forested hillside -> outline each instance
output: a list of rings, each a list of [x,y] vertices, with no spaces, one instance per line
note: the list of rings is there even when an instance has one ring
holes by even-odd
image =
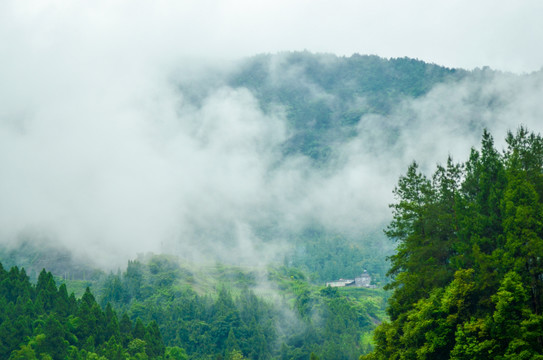
[[[31,283],[24,269],[13,267],[7,272],[0,263],[0,359],[56,359],[155,359],[160,358],[181,351],[172,347],[166,352],[157,323],[152,321],[145,325],[141,320],[131,321],[126,314],[119,317],[110,305],[101,308],[88,288],[80,299],[76,299],[73,293],[69,296],[65,283],[57,287],[51,273],[44,270],[40,273],[35,285]]]
[[[151,256],[143,261],[130,261],[125,272],[109,276],[94,284],[93,289],[100,294],[97,301],[88,287],[79,299],[67,293],[69,288],[79,288],[78,281],[65,281],[57,288],[52,273],[41,271],[36,285],[31,284],[24,270],[13,266],[9,272],[0,267],[0,357],[8,359],[278,359],[307,359],[311,356],[323,359],[353,359],[371,349],[371,332],[384,316],[385,297],[383,291],[378,289],[349,289],[341,290],[311,285],[301,271],[291,268],[269,269],[266,273],[222,266],[194,271],[181,267],[175,258],[163,256]]]
[[[197,100],[204,99],[207,94],[220,86],[248,89],[265,111],[275,111],[278,106],[285,111],[292,134],[283,149],[285,154],[303,154],[321,163],[327,161],[337,145],[355,135],[361,118],[366,115],[390,115],[401,101],[426,95],[436,84],[457,82],[469,75],[467,71],[460,69],[452,69],[418,60],[407,58],[386,59],[375,55],[362,55],[356,54],[349,57],[341,57],[331,54],[316,54],[308,52],[284,52],[276,54],[263,54],[240,60],[231,70],[221,73],[202,83],[180,81],[179,86],[183,94]],[[390,131],[398,124],[392,123],[374,124]],[[396,134],[389,131],[390,142],[394,142]]]
[[[303,272],[293,268],[246,269],[220,265],[213,267],[183,267],[173,258],[153,255],[150,259],[130,262],[125,272],[121,274],[110,274],[100,287],[102,304],[111,303],[113,307],[128,314],[133,319],[140,318],[145,321],[156,321],[167,346],[178,346],[184,348],[191,359],[205,359],[210,356],[228,359],[233,351],[238,351],[249,359],[308,359],[312,353],[322,359],[354,359],[371,348],[370,335],[377,323],[383,320],[385,299],[381,289],[352,289],[345,291],[311,285]]]
[[[485,131],[480,150],[473,149],[468,160],[458,165],[450,158],[429,177],[422,174],[415,163],[410,166],[406,175],[401,177],[395,190],[397,202],[392,205],[394,218],[387,230],[387,235],[397,241],[397,249],[391,260],[390,274],[392,281],[387,287],[393,291],[388,307],[390,321],[379,326],[375,334],[376,350],[366,359],[539,359],[543,357],[543,263],[543,137],[521,127],[514,133],[508,133],[506,140],[507,148],[502,152],[496,149],[491,135]]]

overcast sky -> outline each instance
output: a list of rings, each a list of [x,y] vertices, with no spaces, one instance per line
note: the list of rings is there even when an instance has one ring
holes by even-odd
[[[0,47],[3,62],[9,57],[16,61],[23,61],[19,57],[39,55],[53,51],[60,57],[75,52],[83,56],[116,56],[118,60],[149,61],[153,64],[174,61],[180,56],[227,58],[287,50],[304,50],[349,55],[354,53],[379,55],[385,57],[411,57],[451,67],[472,68],[486,66],[506,71],[523,72],[539,70],[543,64],[543,2],[538,0],[448,0],[371,0],[197,0],[120,1],[112,0],[80,1],[49,0],[21,1],[1,0],[0,6]]]

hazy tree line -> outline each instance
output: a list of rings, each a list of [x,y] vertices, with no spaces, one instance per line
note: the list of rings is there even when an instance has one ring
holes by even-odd
[[[395,190],[397,202],[392,205],[394,218],[387,230],[387,235],[398,241],[397,250],[391,258],[390,274],[392,281],[387,287],[393,291],[388,307],[390,321],[379,326],[375,333],[376,349],[367,359],[543,359],[543,138],[521,127],[516,133],[509,133],[506,138],[507,146],[503,152],[496,151],[491,134],[484,132],[480,151],[473,149],[467,162],[458,165],[450,159],[429,178],[420,172],[415,162],[410,166],[405,176],[401,177]]]
[[[155,256],[148,262],[131,261],[123,274],[110,274],[103,285],[102,304],[111,303],[113,307],[125,312],[133,319],[140,318],[145,321],[156,321],[161,332],[166,346],[178,346],[184,349],[190,359],[230,359],[235,354],[251,359],[309,359],[310,355],[324,359],[355,359],[362,352],[370,349],[369,335],[383,314],[384,304],[382,291],[361,289],[348,294],[311,284],[303,271],[289,267],[270,268],[266,276],[279,299],[265,295],[257,295],[251,290],[259,280],[249,273],[223,266],[218,270],[224,275],[210,275],[209,279],[199,279],[203,282],[211,281],[216,291],[201,289],[197,292],[199,285],[191,272],[181,268],[174,260],[161,256]]]

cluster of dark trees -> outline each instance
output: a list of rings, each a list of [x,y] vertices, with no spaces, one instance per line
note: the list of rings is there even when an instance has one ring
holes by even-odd
[[[44,270],[40,273],[35,285],[30,282],[25,270],[14,266],[7,272],[0,263],[0,358],[13,360],[18,359],[68,359],[72,360],[89,359],[163,359],[167,354],[156,322],[150,322],[146,327],[140,319],[134,322],[125,314],[119,319],[116,312],[109,305],[102,309],[88,288],[80,299],[76,299],[73,293],[69,296],[65,283],[57,287],[51,273]],[[172,354],[179,349],[169,349]]]
[[[212,354],[218,359],[229,358],[237,351],[253,359],[266,359],[271,357],[275,336],[275,319],[272,307],[247,289],[235,298],[224,288],[220,288],[216,296],[200,295],[189,286],[179,286],[179,279],[193,276],[180,268],[176,262],[165,257],[156,256],[145,264],[138,261],[130,261],[125,273],[116,275],[111,274],[106,280],[103,288],[102,303],[110,303],[116,308],[125,310],[132,318],[139,318],[151,322],[156,321],[163,335],[166,345],[183,347],[192,358],[206,358]]]
[[[389,301],[388,310],[390,321],[379,326],[375,333],[375,351],[366,359],[543,359],[543,138],[521,127],[515,134],[509,133],[506,138],[507,148],[502,152],[496,151],[491,134],[484,132],[480,151],[472,150],[469,160],[463,164],[455,164],[450,158],[445,166],[438,166],[431,179],[420,173],[415,163],[410,166],[405,176],[401,177],[395,192],[398,201],[392,205],[394,216],[386,235],[398,241],[396,253],[391,257],[390,275],[393,281],[387,286],[394,291]]]

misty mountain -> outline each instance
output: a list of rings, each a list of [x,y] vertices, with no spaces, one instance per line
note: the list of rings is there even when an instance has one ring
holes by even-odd
[[[495,71],[487,67],[470,70],[449,68],[410,58],[395,58],[387,59],[372,55],[353,55],[349,57],[341,57],[330,54],[314,54],[307,52],[286,52],[273,55],[258,55],[239,62],[238,66],[225,75],[224,84],[231,87],[248,89],[264,111],[273,111],[280,107],[285,113],[290,132],[284,148],[286,154],[302,154],[321,162],[329,159],[349,140],[367,133],[380,135],[380,141],[392,147],[406,145],[400,143],[402,135],[410,126],[417,127],[419,121],[432,121],[421,117],[419,106],[429,100],[437,107],[457,101],[459,115],[450,119],[458,127],[479,137],[484,127],[492,127],[491,121],[499,120],[486,118],[490,114],[495,115],[513,104],[524,90],[532,92],[539,89],[541,72],[519,75]],[[436,124],[446,128],[450,125],[435,118]],[[375,148],[368,149],[376,154],[384,148]],[[518,126],[512,118],[509,126],[514,128]]]
[[[260,55],[244,61],[240,69],[234,72],[228,80],[228,86],[248,88],[255,96],[264,109],[280,103],[285,109],[288,122],[294,132],[285,145],[285,153],[300,153],[317,160],[325,160],[331,153],[333,148],[356,134],[356,127],[365,115],[374,114],[386,116],[390,114],[398,103],[404,99],[420,97],[425,94],[435,85],[442,82],[458,81],[468,74],[465,71],[447,68],[417,60],[407,58],[395,59],[384,59],[377,56],[354,55],[350,57],[339,57],[328,54],[320,55],[303,52],[274,55]],[[383,120],[382,128],[389,131],[389,138],[394,139],[393,124]]]
[[[159,167],[156,178],[141,182],[132,175],[121,173],[122,179],[116,180],[116,169],[111,180],[133,183],[148,200],[125,209],[126,199],[98,204],[91,199],[80,205],[79,213],[85,214],[106,207],[118,210],[110,219],[96,223],[91,235],[81,229],[69,234],[62,247],[73,248],[70,243],[84,237],[93,242],[105,235],[114,243],[122,243],[146,234],[145,243],[138,251],[172,252],[188,256],[190,260],[218,256],[220,261],[243,264],[248,259],[261,259],[261,263],[276,261],[304,267],[320,282],[336,277],[357,275],[365,267],[384,281],[384,259],[393,247],[382,237],[383,218],[356,220],[357,204],[348,204],[343,197],[328,193],[326,187],[343,187],[341,178],[352,167],[342,154],[346,145],[361,135],[361,126],[369,126],[382,134],[381,139],[386,145],[397,141],[399,129],[392,114],[400,101],[421,97],[438,83],[458,82],[468,74],[464,71],[446,68],[412,59],[385,59],[374,56],[353,56],[348,58],[303,52],[260,55],[242,60],[228,67],[216,66],[188,81],[182,78],[176,82],[178,91],[173,95],[183,100],[175,105],[180,114],[173,122],[175,127],[168,137],[155,139],[179,164],[167,164],[179,172],[178,181],[185,184],[187,175],[195,178],[194,191],[185,195],[178,189],[154,190],[155,186],[164,186]],[[145,139],[136,137],[127,148],[143,156],[137,160],[145,174],[155,166],[155,159],[164,162],[163,155],[149,154],[144,146]],[[182,218],[166,206],[179,207],[167,200],[155,210],[139,213],[157,198],[172,195],[193,206]],[[116,188],[115,183],[105,178],[93,186],[94,190],[103,188],[115,199],[126,190]],[[90,190],[77,187],[87,181],[77,178],[77,186],[61,192],[72,196],[63,201],[71,204]],[[182,234],[166,240],[156,231],[167,221]],[[176,144],[181,141],[197,143],[185,150]],[[338,204],[312,203],[321,197],[327,203],[332,196]],[[70,174],[50,181],[70,182]],[[110,141],[123,144],[127,141],[114,135]],[[58,234],[57,228],[67,224],[53,225],[56,234],[48,237],[52,242]],[[199,163],[185,165],[189,156],[198,159]],[[57,264],[53,261],[44,266],[55,272]],[[47,233],[41,225],[29,233]],[[18,261],[34,269],[35,261]],[[377,156],[377,147],[368,151],[366,155]],[[164,131],[160,127],[144,129],[148,132]],[[70,166],[81,167],[70,162],[63,164],[70,173]],[[99,251],[90,257],[100,258],[105,254]],[[58,198],[50,200],[46,208],[58,202]],[[273,254],[274,259],[263,258],[264,253]],[[104,169],[92,169],[100,177]],[[132,221],[115,222],[125,216]],[[125,168],[127,163],[118,163],[116,168]],[[31,128],[23,139],[33,136]],[[374,116],[381,116],[383,121],[374,121]],[[235,247],[244,248],[239,251],[226,250]],[[56,153],[54,162],[63,161]],[[323,224],[323,218],[335,224]],[[118,233],[113,240],[110,230]],[[132,197],[130,191],[123,197]],[[147,229],[137,230],[143,224]]]
[[[411,160],[404,154],[433,153],[440,142],[454,142],[456,148],[473,138],[472,146],[485,128],[504,130],[514,128],[520,123],[534,123],[534,118],[502,119],[503,114],[518,110],[518,102],[525,92],[531,96],[534,84],[539,90],[541,85],[541,73],[520,76],[498,72],[487,68],[473,70],[453,69],[408,58],[386,59],[377,56],[359,55],[340,57],[330,54],[314,54],[307,52],[286,52],[273,55],[265,54],[242,60],[237,65],[214,80],[214,85],[249,90],[265,114],[279,113],[285,117],[288,135],[280,144],[282,157],[275,157],[276,167],[295,159],[310,160],[306,163],[309,170],[329,180],[353,167],[352,158],[359,156],[364,165],[372,164],[364,172],[372,172],[381,179],[383,170],[399,171],[401,161],[406,164]],[[353,230],[352,225],[338,227],[323,225],[321,221],[310,221],[294,231],[287,231],[290,244],[295,244],[295,249],[286,256],[286,261],[311,271],[320,281],[345,275],[353,276],[361,268],[367,268],[384,279],[383,259],[390,254],[392,247],[381,234],[388,217],[372,218],[369,222],[367,218],[359,220],[364,225]],[[281,222],[272,216],[263,223],[252,224],[259,237],[271,239],[285,235],[277,232],[281,227],[268,225]],[[432,149],[421,149],[420,144],[428,143],[426,139],[438,134]],[[193,90],[181,81],[180,88],[183,94],[191,94]],[[431,167],[435,162],[422,159],[423,166]],[[450,154],[461,155],[452,147],[444,149]],[[210,95],[210,88],[200,93],[200,99]],[[515,88],[521,91],[516,95],[511,92]],[[345,185],[333,182],[337,186]]]
[[[329,181],[347,166],[343,152],[347,144],[361,135],[361,128],[372,126],[372,133],[379,133],[381,144],[368,150],[365,155],[377,156],[384,144],[391,146],[397,142],[400,126],[392,115],[400,102],[425,96],[437,83],[457,83],[468,75],[468,71],[447,68],[408,58],[386,59],[375,56],[362,56],[340,57],[329,54],[314,54],[307,52],[286,53],[259,55],[239,61],[227,70],[209,71],[203,81],[197,82],[192,78],[177,83],[183,97],[200,106],[219,88],[223,87],[248,91],[256,99],[259,109],[270,117],[279,116],[285,119],[286,135],[277,144],[280,152],[274,157],[267,172],[290,176],[281,170],[293,162],[299,162],[305,174],[299,181],[312,184],[316,175]],[[383,218],[375,221],[362,220],[365,229],[361,232],[360,227],[351,225],[330,230],[312,215],[285,229],[284,219],[273,210],[264,218],[250,224],[257,237],[271,241],[278,238],[287,238],[290,245],[295,244],[295,248],[287,253],[286,263],[302,265],[314,274],[319,281],[340,276],[354,276],[365,267],[384,280],[384,258],[390,253],[391,247],[382,236]],[[346,249],[332,252],[328,244],[335,248]],[[377,115],[383,121],[374,121]]]
[[[472,70],[452,69],[407,58],[394,59],[357,55],[349,57],[299,52],[259,55],[226,64],[214,63],[198,66],[183,63],[162,82],[106,93],[107,101],[74,95],[68,103],[64,96],[28,105],[22,114],[14,107],[11,118],[0,127],[0,159],[5,175],[0,181],[2,244],[7,250],[28,233],[38,234],[51,244],[93,259],[100,267],[117,266],[143,252],[171,253],[193,262],[217,261],[240,265],[280,263],[304,267],[318,283],[337,277],[355,277],[365,267],[384,282],[385,260],[395,246],[381,234],[391,216],[389,211],[395,180],[415,157],[423,170],[431,168],[448,155],[463,159],[485,128],[500,134],[523,123],[536,131],[540,130],[542,72],[523,75],[503,73],[486,68]]]
[[[315,54],[306,52],[286,52],[273,55],[263,54],[241,60],[233,67],[224,73],[213,77],[213,83],[224,86],[247,89],[258,101],[261,108],[265,111],[274,111],[279,106],[284,112],[291,132],[289,138],[284,145],[284,153],[289,154],[302,154],[318,161],[324,161],[331,155],[332,149],[348,139],[356,135],[356,128],[366,115],[372,114],[385,116],[390,115],[401,101],[420,97],[428,93],[436,84],[456,82],[468,76],[469,72],[461,69],[452,69],[410,58],[385,59],[374,55],[354,55],[350,57],[341,57],[331,54]],[[188,94],[197,99],[209,94],[210,88],[195,86],[194,79],[187,83],[181,82],[180,86],[184,94]],[[383,120],[383,130],[389,132],[392,141],[394,124]]]

